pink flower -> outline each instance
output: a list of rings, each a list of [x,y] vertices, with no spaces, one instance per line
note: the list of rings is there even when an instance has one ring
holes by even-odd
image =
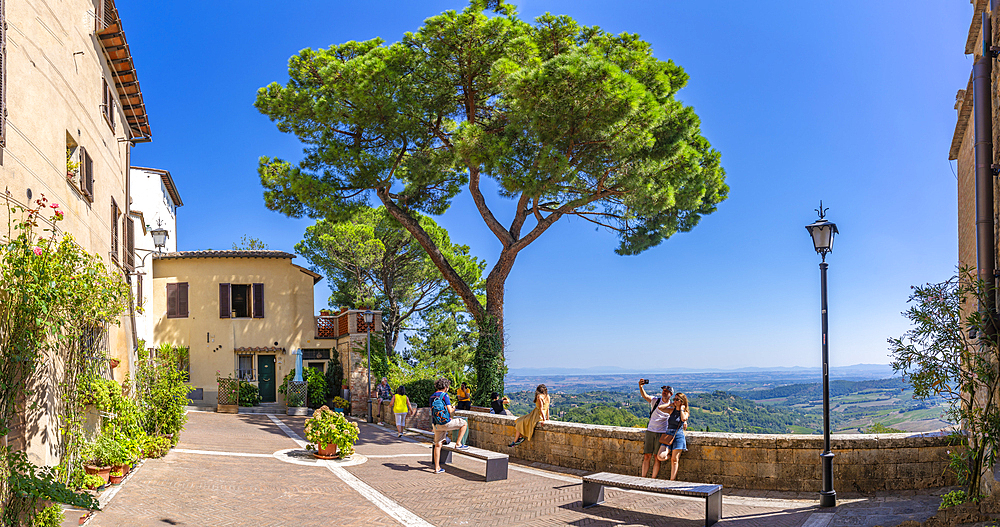
[[[59,204],[57,203],[53,203],[49,206],[53,209],[57,209],[59,208]]]
[[[56,210],[55,215],[56,220],[62,220],[64,217],[64,215],[62,211],[57,211]]]
[[[43,249],[40,249],[42,248],[36,246],[36,247],[33,248],[33,251],[35,255],[40,256],[43,254]]]

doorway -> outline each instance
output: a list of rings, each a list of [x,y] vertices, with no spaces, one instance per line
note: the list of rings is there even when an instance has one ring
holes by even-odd
[[[262,403],[271,403],[276,402],[275,358],[275,355],[257,355],[258,367],[258,388]]]

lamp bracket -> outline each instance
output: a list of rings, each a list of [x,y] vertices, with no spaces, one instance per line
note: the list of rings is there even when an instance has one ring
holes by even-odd
[[[828,208],[824,208],[822,204],[822,200],[821,199],[820,204],[818,209],[814,209],[818,214],[819,215],[819,219],[824,219],[826,211],[828,210]]]

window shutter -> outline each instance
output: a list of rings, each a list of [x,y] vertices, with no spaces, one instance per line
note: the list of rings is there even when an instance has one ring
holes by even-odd
[[[111,206],[111,256],[113,261],[118,262],[119,260],[119,243],[118,220],[118,208],[114,199],[111,199]]]
[[[139,306],[143,306],[143,311],[149,306],[144,306],[143,300],[142,279],[143,274],[136,274],[136,291],[137,289],[136,297],[136,301]]]
[[[80,170],[80,189],[89,201],[93,202],[93,163],[91,158],[82,145],[80,148],[80,161],[81,165]]]
[[[220,318],[231,318],[232,310],[230,300],[230,283],[221,283],[219,289]]]
[[[125,256],[126,260],[126,265],[129,270],[134,270],[135,266],[135,236],[134,220],[131,218],[126,218],[125,231],[126,229],[126,252]]]
[[[253,305],[253,318],[264,318],[264,283],[252,283]]]
[[[188,283],[177,284],[178,288],[178,292],[177,296],[178,300],[178,316],[187,318],[189,314],[188,309]]]
[[[178,296],[178,284],[168,283],[167,286],[167,313],[168,317],[174,317],[178,316],[177,304]]]
[[[79,160],[80,165],[78,170],[79,174],[79,187],[82,192],[86,194],[87,169],[86,162],[86,150],[84,146],[79,146],[78,150]]]

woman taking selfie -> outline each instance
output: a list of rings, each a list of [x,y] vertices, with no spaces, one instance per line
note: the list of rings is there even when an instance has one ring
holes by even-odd
[[[672,404],[673,408],[668,419],[666,436],[673,435],[673,439],[670,445],[661,444],[657,459],[662,462],[670,458],[670,480],[675,480],[678,470],[681,453],[687,450],[684,431],[689,416],[687,395],[678,392],[673,398]]]

